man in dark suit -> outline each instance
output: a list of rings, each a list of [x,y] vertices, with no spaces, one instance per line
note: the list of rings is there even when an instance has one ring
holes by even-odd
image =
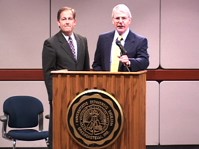
[[[94,60],[93,65],[92,63],[93,70],[100,71],[136,71],[143,70],[147,69],[147,68],[149,64],[149,56],[147,50],[148,46],[148,42],[146,38],[142,37],[141,36],[134,33],[129,29],[132,19],[131,13],[129,9],[126,5],[122,4],[121,4],[114,6],[112,13],[112,22],[115,28],[115,31],[109,32],[110,33],[101,34],[98,39],[97,46],[95,53]],[[113,68],[112,64],[114,63],[114,50],[119,47],[116,45],[116,41],[120,41],[120,50],[123,49],[123,53],[117,56],[118,62],[119,63],[116,70],[111,69]]]
[[[52,37],[46,40],[45,41],[43,46],[42,59],[42,65],[44,73],[45,84],[47,89],[50,106],[50,117],[49,134],[49,138],[50,148],[52,148],[52,102],[53,98],[52,91],[52,78],[51,71],[65,69],[73,71],[86,71],[90,70],[89,55],[87,43],[87,39],[84,37],[80,35],[73,32],[77,22],[76,21],[76,13],[74,9],[67,7],[63,7],[58,11],[57,16],[57,22],[60,29],[60,31]]]

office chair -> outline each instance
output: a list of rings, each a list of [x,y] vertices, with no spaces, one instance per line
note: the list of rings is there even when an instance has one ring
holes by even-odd
[[[13,149],[17,148],[16,147],[16,142],[17,140],[24,141],[28,141],[45,140],[48,147],[48,131],[43,131],[43,106],[42,102],[38,99],[34,97],[30,96],[13,96],[6,99],[3,104],[3,109],[4,115],[0,117],[0,121],[4,122],[3,123],[2,128],[2,137],[9,140],[13,141]],[[9,131],[6,131],[8,127]]]

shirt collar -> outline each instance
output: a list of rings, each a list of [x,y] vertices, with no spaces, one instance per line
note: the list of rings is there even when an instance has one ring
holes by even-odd
[[[67,36],[63,33],[62,33],[66,40],[68,41],[69,37],[70,36]],[[75,38],[75,37],[73,33],[72,33],[70,37],[71,37],[74,42]]]
[[[125,41],[129,32],[129,28],[121,35],[119,35],[117,31],[115,31],[114,40],[112,41],[114,41],[119,37],[117,36],[122,36],[123,40],[124,41]]]

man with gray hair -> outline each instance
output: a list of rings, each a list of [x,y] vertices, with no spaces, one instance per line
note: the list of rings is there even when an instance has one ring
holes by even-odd
[[[129,27],[132,21],[132,17],[131,13],[129,9],[126,5],[122,4],[118,4],[113,8],[112,13],[112,22],[115,28],[115,30],[110,32],[99,35],[99,36],[95,53],[94,60],[93,65],[92,63],[93,70],[98,71],[110,71],[114,72],[121,71],[132,71],[132,72],[136,71],[145,70],[149,65],[149,56],[147,50],[148,46],[148,42],[146,38],[132,32]]]

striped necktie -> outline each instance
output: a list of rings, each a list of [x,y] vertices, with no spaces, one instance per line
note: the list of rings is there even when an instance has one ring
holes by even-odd
[[[68,42],[74,57],[76,60],[76,53],[75,49],[72,38],[70,36],[68,39]]]

